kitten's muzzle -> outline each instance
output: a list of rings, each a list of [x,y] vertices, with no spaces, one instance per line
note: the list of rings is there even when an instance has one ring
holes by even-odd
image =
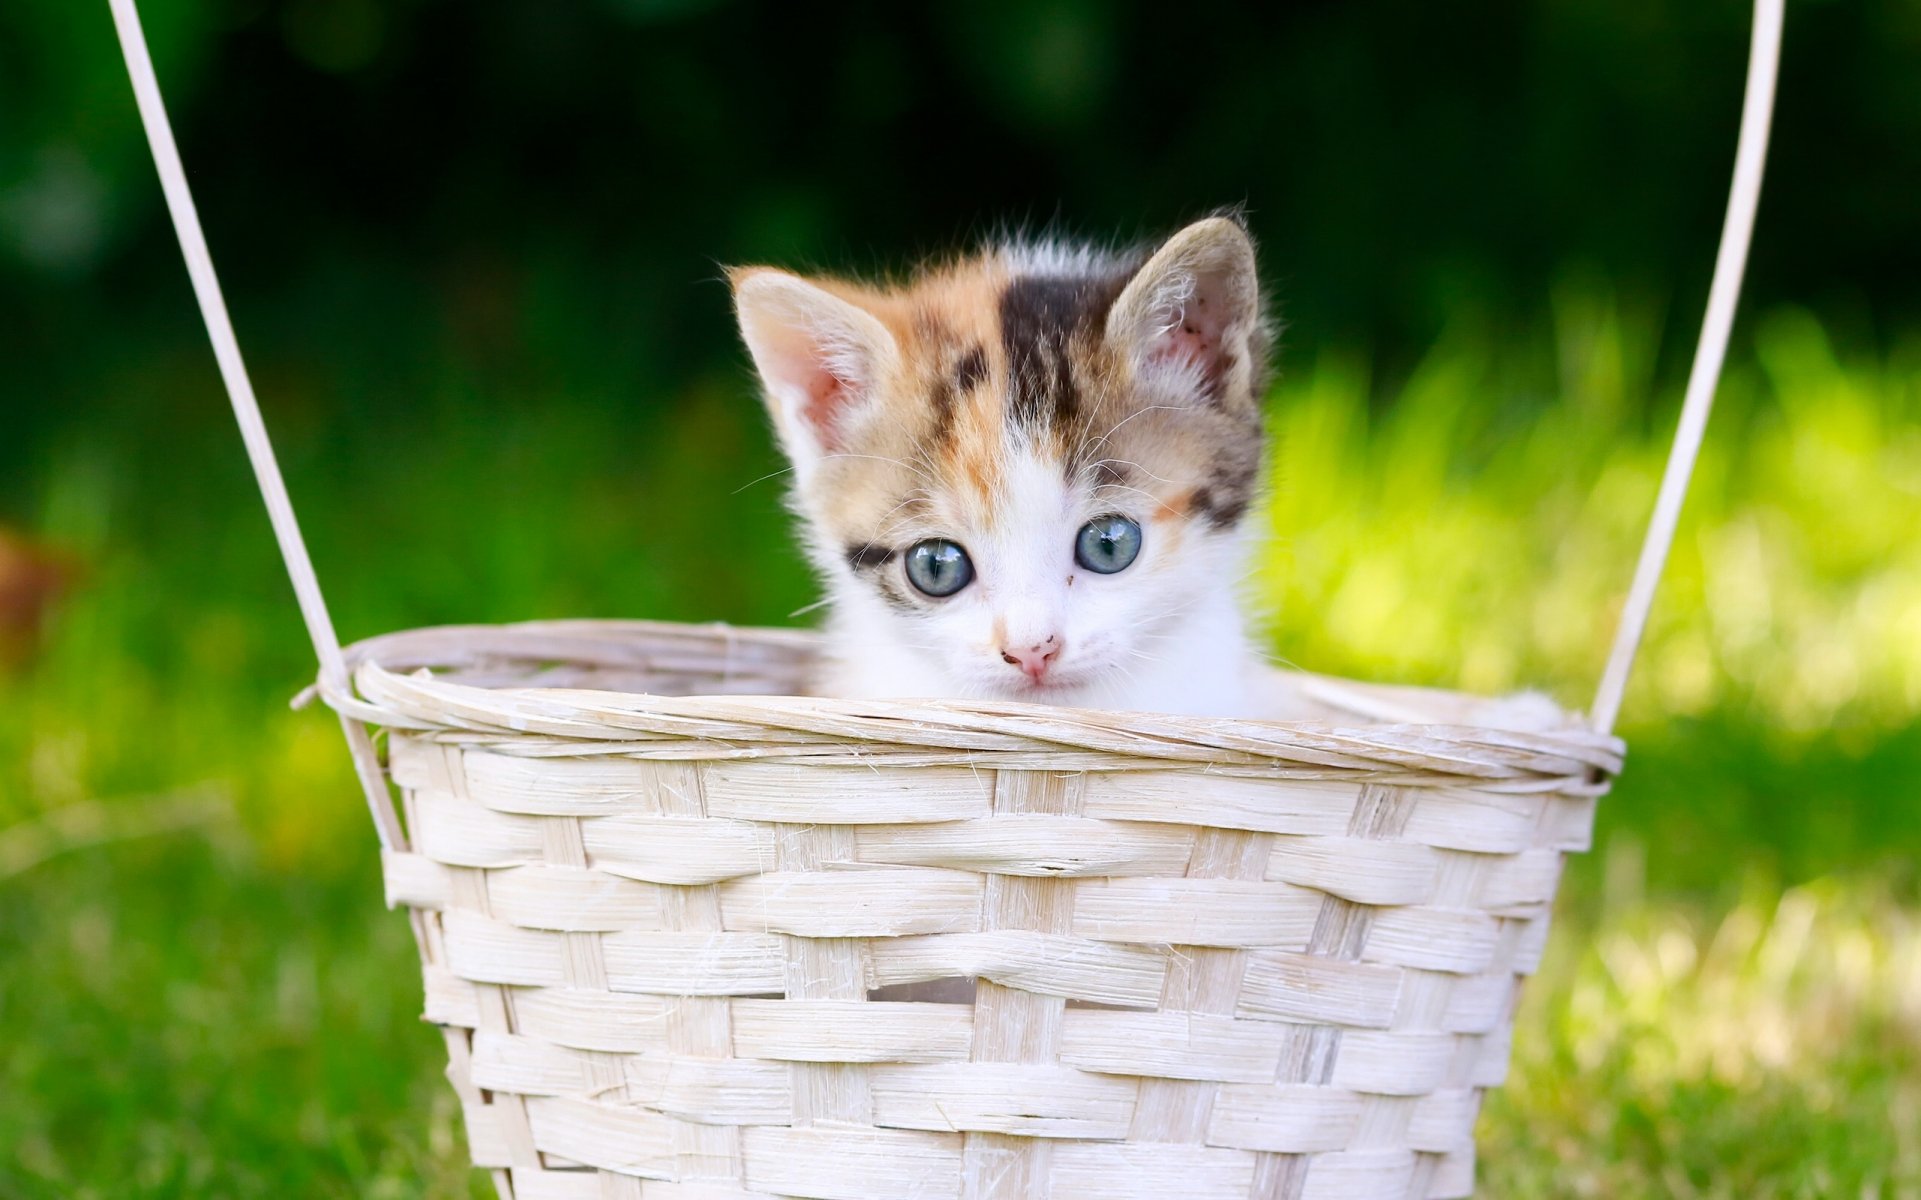
[[[1064,647],[1064,642],[1058,634],[1051,634],[1043,640],[1027,646],[1004,646],[1001,651],[1002,660],[1022,671],[1035,683],[1039,684],[1050,667],[1058,658]]]

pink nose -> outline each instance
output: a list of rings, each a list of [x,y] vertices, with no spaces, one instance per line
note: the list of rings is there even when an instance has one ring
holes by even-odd
[[[1062,651],[1062,641],[1058,635],[1050,635],[1042,641],[1025,647],[1014,646],[1002,648],[1003,661],[1020,669],[1034,681],[1039,682]]]

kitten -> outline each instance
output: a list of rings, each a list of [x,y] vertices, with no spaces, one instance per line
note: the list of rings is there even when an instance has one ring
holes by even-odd
[[[1237,594],[1252,541],[1244,527],[1259,477],[1265,438],[1260,410],[1271,342],[1250,237],[1237,220],[1215,216],[1190,225],[1150,252],[1114,253],[1061,243],[1007,244],[923,273],[899,288],[878,288],[754,267],[730,271],[742,335],[757,367],[779,439],[793,465],[792,501],[829,594],[828,648],[818,691],[836,697],[993,699],[1204,716],[1461,722],[1528,731],[1565,727],[1570,717],[1537,692],[1472,703],[1411,690],[1364,713],[1348,699],[1330,702],[1314,682],[1274,671],[1252,651]]]
[[[1218,216],[1189,225],[1150,253],[1117,254],[1054,243],[1004,245],[922,274],[900,288],[875,288],[754,267],[731,271],[741,330],[761,378],[779,440],[793,463],[793,499],[830,597],[829,649],[821,691],[844,697],[997,699],[1200,715],[1266,715],[1275,698],[1248,643],[1237,595],[1249,543],[1243,527],[1259,476],[1264,439],[1260,409],[1270,344],[1250,237],[1238,222]]]

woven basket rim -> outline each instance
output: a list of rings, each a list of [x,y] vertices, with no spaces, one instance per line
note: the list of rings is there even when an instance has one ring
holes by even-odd
[[[794,676],[824,645],[822,634],[804,630],[653,621],[572,619],[426,627],[372,637],[345,648],[350,687],[321,680],[316,690],[330,707],[352,720],[533,756],[615,754],[674,759],[767,758],[834,764],[1052,765],[1071,770],[1205,769],[1224,773],[1587,794],[1600,793],[1622,765],[1624,742],[1591,729],[1570,713],[1566,727],[1548,732],[1516,732],[1473,724],[1473,708],[1486,700],[1443,690],[1365,683],[1274,668],[1337,719],[1325,721],[1267,721],[1076,709],[1016,702],[943,700],[848,700],[766,692],[768,674]],[[539,684],[556,666],[662,671],[674,669],[742,684],[740,691],[683,695]],[[462,672],[488,680],[479,684],[458,678]]]

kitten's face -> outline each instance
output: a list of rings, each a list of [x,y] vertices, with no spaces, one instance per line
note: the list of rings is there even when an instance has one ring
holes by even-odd
[[[1077,253],[1000,250],[884,292],[755,269],[734,274],[741,321],[796,477],[795,500],[835,605],[836,654],[863,694],[979,697],[1127,707],[1130,683],[1180,649],[1182,628],[1230,604],[1239,573],[1238,530],[1257,476],[1262,439],[1256,399],[1266,351],[1250,244],[1238,225],[1217,218],[1188,228],[1151,256],[1124,261]]]

